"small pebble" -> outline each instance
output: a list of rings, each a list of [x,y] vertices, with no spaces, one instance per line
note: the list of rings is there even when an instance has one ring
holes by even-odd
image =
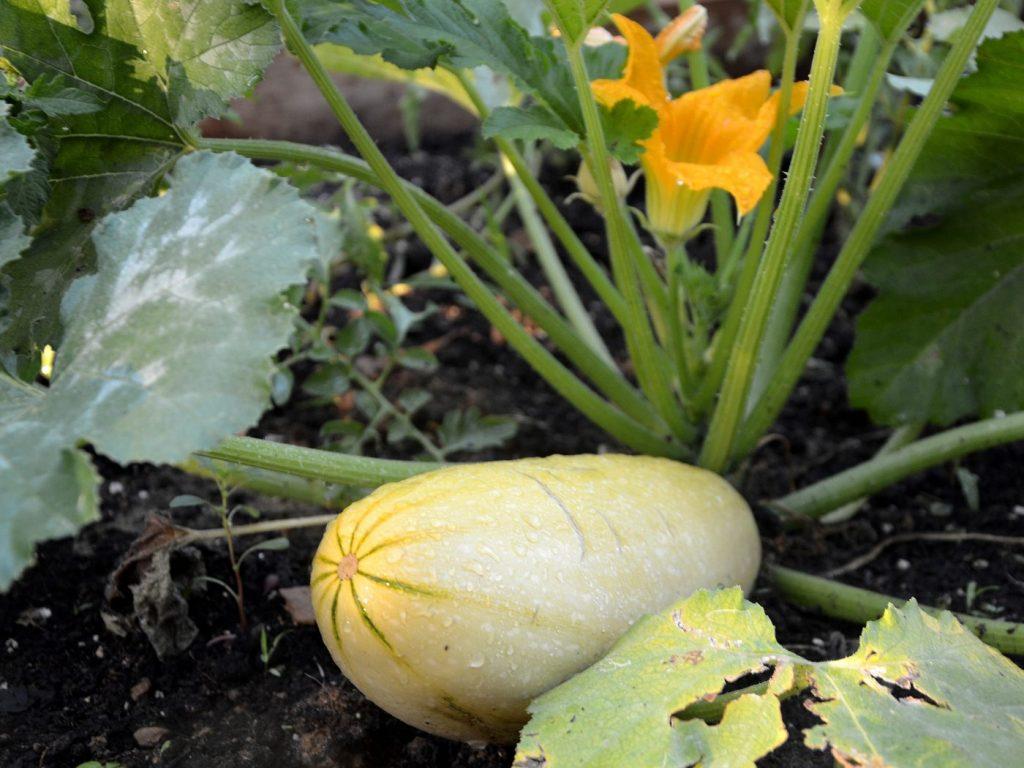
[[[881,525],[881,529],[883,533],[887,535],[892,533],[894,529],[894,525],[888,522],[883,522]]]
[[[113,481],[109,483],[108,488],[109,493],[113,495],[118,495],[124,493],[124,486],[122,482],[118,481]]]
[[[146,726],[138,729],[132,734],[135,741],[140,747],[147,748],[152,748],[157,746],[169,736],[170,732],[168,729],[160,726]]]
[[[972,564],[974,568],[981,570],[989,567],[989,562],[985,559],[979,558],[974,560]]]
[[[911,562],[903,558],[901,558],[896,561],[896,568],[901,571],[908,571],[911,567]]]
[[[137,701],[147,694],[152,688],[152,683],[148,677],[142,677],[130,690],[130,695],[133,701]]]
[[[148,500],[150,493],[146,490],[140,490],[137,495],[140,500]]]

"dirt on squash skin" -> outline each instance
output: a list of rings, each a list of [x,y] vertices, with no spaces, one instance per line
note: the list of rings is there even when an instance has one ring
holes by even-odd
[[[190,508],[168,509],[171,498],[187,493],[213,498],[213,486],[172,469],[140,465],[123,468],[98,460],[104,476],[102,518],[75,538],[43,544],[36,563],[0,601],[0,764],[6,768],[71,767],[90,760],[133,766],[188,766],[192,768],[391,768],[497,768],[511,765],[512,748],[478,748],[428,736],[391,718],[357,692],[336,669],[314,626],[293,626],[278,590],[306,583],[318,531],[294,532],[289,550],[259,553],[247,560],[243,571],[249,629],[241,631],[235,604],[213,583],[186,595],[197,635],[185,653],[160,660],[137,627],[120,637],[107,626],[104,590],[109,577],[151,513],[170,515],[177,524],[214,528],[214,515]],[[818,573],[841,565],[895,534],[956,529],[1024,537],[1024,445],[993,450],[961,462],[977,479],[980,502],[973,511],[954,471],[948,465],[922,474],[876,496],[852,522],[785,533],[761,512],[766,559]],[[586,452],[615,448],[608,438],[560,400],[490,329],[482,317],[460,305],[455,319],[435,319],[420,332],[423,340],[447,336],[438,353],[443,366],[427,385],[436,396],[426,416],[437,421],[449,407],[477,404],[483,412],[516,414],[520,432],[506,447],[475,459]],[[858,288],[844,308],[771,436],[747,464],[739,482],[751,502],[775,496],[870,457],[885,435],[847,404],[841,366],[852,341],[852,315],[870,296]],[[1013,620],[1024,620],[1024,549],[970,541],[954,543],[910,542],[888,548],[878,558],[844,577],[849,583],[942,606]],[[776,624],[780,641],[811,659],[843,656],[855,649],[859,627],[816,617],[786,605],[762,584],[753,594]],[[406,159],[399,167],[407,177],[418,176],[447,201],[463,195],[481,176],[459,158],[437,153]],[[802,748],[800,731],[816,721],[798,699],[783,704],[790,742],[760,763],[767,767],[832,766],[832,756]],[[291,405],[268,413],[257,431],[301,444],[315,444],[316,428],[326,414]],[[573,204],[567,212],[589,245],[600,246],[600,223],[583,205]],[[207,575],[229,581],[230,568],[222,545],[200,547]],[[310,513],[299,505],[245,496],[267,516]],[[565,196],[564,168],[553,164],[544,173],[544,182]],[[426,266],[426,255],[410,244],[409,268]],[[268,662],[261,660],[261,632],[275,648]],[[615,348],[621,346],[604,317],[597,316]]]

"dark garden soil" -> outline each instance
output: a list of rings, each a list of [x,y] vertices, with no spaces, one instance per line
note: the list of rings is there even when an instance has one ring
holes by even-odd
[[[260,553],[244,566],[248,631],[241,631],[235,605],[214,585],[188,596],[188,613],[198,632],[186,652],[160,661],[137,626],[120,631],[103,593],[113,570],[151,514],[170,515],[177,524],[213,528],[217,521],[190,508],[168,509],[170,499],[185,492],[213,498],[213,485],[169,468],[136,465],[123,469],[99,460],[104,477],[102,519],[74,537],[41,546],[37,562],[0,601],[0,766],[71,768],[89,760],[198,768],[349,766],[353,768],[508,767],[512,748],[475,748],[424,735],[380,711],[353,688],[334,666],[314,626],[293,626],[279,590],[306,584],[317,531],[294,532],[288,551]],[[786,533],[762,513],[766,559],[818,573],[848,562],[890,535],[931,531],[966,531],[1024,536],[1024,445],[993,450],[961,464],[976,476],[980,503],[973,509],[952,467],[937,468],[876,496],[850,523]],[[438,420],[453,405],[477,404],[485,413],[515,414],[519,421],[519,434],[502,450],[465,458],[490,458],[587,452],[616,447],[553,393],[491,330],[479,315],[440,295],[451,309],[422,332],[421,341],[446,337],[438,352],[443,367],[426,385],[436,394],[426,418]],[[852,341],[852,315],[871,295],[862,287],[848,301],[779,422],[737,481],[752,502],[778,495],[871,456],[885,434],[847,404],[841,366]],[[947,543],[913,541],[889,547],[875,560],[844,576],[848,583],[980,615],[1024,621],[1024,550],[967,540]],[[781,641],[812,659],[845,655],[856,647],[858,627],[796,611],[762,585],[754,594],[776,624]],[[398,168],[446,200],[454,200],[486,176],[451,150],[401,160]],[[331,414],[291,404],[267,414],[257,432],[305,445],[315,444],[317,425]],[[762,762],[763,766],[832,766],[832,757],[800,747],[799,730],[815,721],[798,700],[783,707],[792,742]],[[227,580],[230,572],[223,545],[200,549],[206,574]],[[577,202],[568,209],[581,232],[600,246],[599,221]],[[313,513],[299,505],[249,497],[267,516]],[[545,172],[546,184],[568,193],[561,177],[573,169],[552,165]],[[278,643],[268,664],[260,659],[260,632]],[[425,255],[410,247],[409,268],[425,266]]]

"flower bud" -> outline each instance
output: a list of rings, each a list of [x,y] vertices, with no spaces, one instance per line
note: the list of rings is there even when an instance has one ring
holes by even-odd
[[[660,32],[655,39],[661,63],[666,64],[683,53],[695,52],[701,49],[702,39],[707,28],[708,20],[707,10],[702,5],[693,5],[678,16],[664,28]]]
[[[578,190],[578,195],[597,210],[602,211],[600,190],[587,161],[582,161],[575,179]],[[609,158],[609,166],[613,184],[618,198],[625,198],[632,187],[621,163],[613,158]]]

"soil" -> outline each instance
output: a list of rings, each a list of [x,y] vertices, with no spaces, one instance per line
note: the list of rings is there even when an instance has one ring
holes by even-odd
[[[243,571],[249,629],[242,631],[234,604],[215,585],[188,595],[188,611],[199,632],[185,653],[160,660],[137,626],[120,637],[104,622],[108,578],[151,514],[164,514],[181,524],[213,528],[216,519],[193,508],[168,509],[171,499],[183,493],[213,498],[212,485],[170,468],[139,465],[122,468],[98,459],[104,477],[102,519],[74,537],[41,545],[37,562],[0,601],[0,766],[70,768],[90,760],[134,766],[247,767],[498,768],[511,764],[512,748],[461,745],[425,735],[383,713],[350,685],[333,664],[314,626],[293,626],[279,590],[305,584],[318,530],[293,533],[288,550],[263,552],[247,560]],[[817,573],[844,564],[894,533],[964,530],[1024,537],[1024,445],[995,449],[960,463],[977,477],[980,502],[974,510],[952,466],[933,469],[875,496],[849,523],[785,533],[762,511],[766,559]],[[437,419],[452,405],[476,404],[486,413],[512,413],[519,419],[519,434],[500,450],[461,458],[490,458],[587,452],[616,447],[603,434],[558,398],[491,330],[478,314],[460,305],[457,318],[424,328],[424,339],[447,333],[449,340],[438,352],[443,366],[427,385],[436,396],[426,418]],[[737,481],[751,502],[770,498],[868,458],[886,435],[847,403],[841,366],[852,341],[852,317],[871,295],[863,286],[851,295],[779,422]],[[955,543],[912,542],[890,547],[879,558],[843,577],[850,583],[936,605],[1013,620],[1024,620],[1024,551],[975,541]],[[781,642],[810,658],[839,657],[855,649],[859,627],[794,610],[762,584],[753,595],[775,622]],[[481,180],[455,142],[399,162],[403,175],[420,178],[446,201],[456,199]],[[791,742],[760,763],[764,766],[832,766],[832,756],[803,749],[799,731],[815,720],[797,699],[783,706]],[[268,413],[255,433],[272,433],[297,444],[314,444],[322,414],[291,404]],[[600,246],[600,222],[579,202],[566,208],[583,237]],[[202,561],[208,575],[228,580],[230,571],[223,546],[202,547]],[[267,516],[311,513],[299,505],[245,496]],[[550,163],[543,180],[563,198],[571,191],[561,179],[570,169]],[[268,664],[260,660],[261,633],[277,645]],[[823,269],[833,249],[826,243],[820,260]],[[410,265],[425,257],[411,245]]]

